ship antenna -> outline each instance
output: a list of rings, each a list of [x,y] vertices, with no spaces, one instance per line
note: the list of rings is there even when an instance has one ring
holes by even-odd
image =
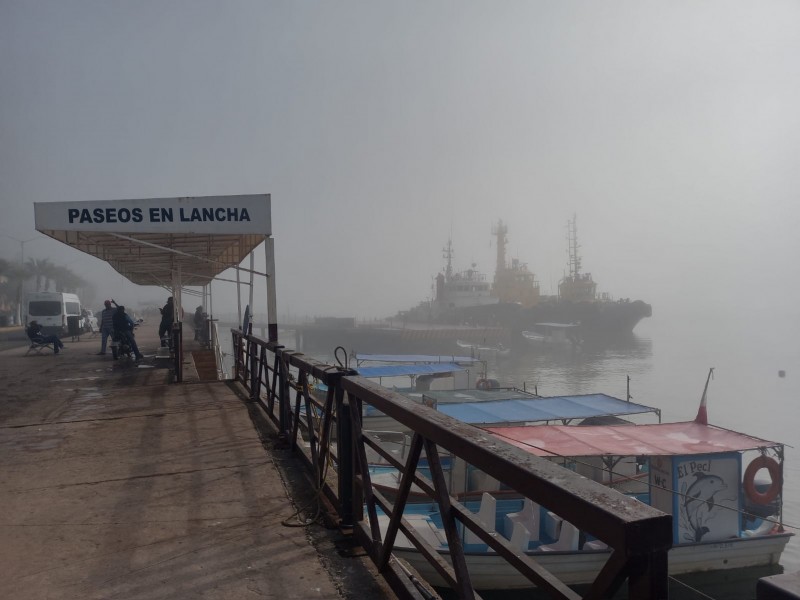
[[[699,424],[706,425],[708,424],[706,403],[707,403],[707,392],[710,381],[713,377],[714,368],[710,368],[705,385],[697,415],[694,421]]]
[[[504,225],[502,220],[499,220],[497,226],[492,228],[492,234],[497,237],[496,256],[496,273],[495,278],[497,278],[497,273],[503,272],[506,268],[506,256],[507,236],[508,229],[506,225]]]
[[[581,259],[578,253],[579,246],[577,240],[577,216],[574,214],[572,219],[568,221],[569,258],[570,275],[572,279],[577,281],[579,277],[581,268]]]
[[[445,275],[447,281],[451,280],[452,274],[452,238],[449,238],[446,247],[443,249],[444,255],[443,257],[447,259]]]

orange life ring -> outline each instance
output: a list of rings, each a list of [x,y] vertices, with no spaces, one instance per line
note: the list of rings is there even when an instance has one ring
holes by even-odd
[[[761,455],[752,461],[746,468],[743,478],[743,487],[748,498],[753,502],[760,505],[765,505],[771,503],[777,496],[781,487],[781,478],[780,465],[773,459],[764,455]],[[761,492],[756,489],[754,481],[756,473],[764,467],[768,470],[771,480],[770,486],[765,492]]]

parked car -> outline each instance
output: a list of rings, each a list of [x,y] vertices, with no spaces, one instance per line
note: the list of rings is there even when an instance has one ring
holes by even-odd
[[[98,320],[91,309],[82,308],[82,312],[81,329],[86,333],[99,332],[99,325]]]

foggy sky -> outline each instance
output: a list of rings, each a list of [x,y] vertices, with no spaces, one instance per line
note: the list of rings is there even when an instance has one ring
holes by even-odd
[[[496,260],[491,228],[501,218],[509,227],[509,254],[529,263],[546,293],[553,293],[566,265],[566,220],[576,213],[583,264],[599,284],[598,291],[651,302],[655,317],[667,307],[703,305],[734,314],[745,304],[788,309],[796,304],[795,272],[800,250],[800,168],[800,6],[795,2],[456,2],[38,1],[0,0],[0,257],[19,257],[20,239],[42,238],[33,228],[33,202],[261,193],[272,194],[279,314],[373,317],[390,315],[431,296],[432,277],[443,268],[442,248],[452,235],[458,270],[474,263],[491,277]],[[49,239],[25,243],[25,257],[48,257],[82,275],[123,292],[162,299],[161,290],[136,291],[101,262]]]

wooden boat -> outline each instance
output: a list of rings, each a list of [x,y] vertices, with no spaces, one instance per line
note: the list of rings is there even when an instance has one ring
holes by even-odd
[[[747,568],[777,564],[784,547],[793,534],[777,530],[770,521],[760,520],[761,524],[750,530],[743,530],[740,536],[726,540],[676,544],[669,552],[669,574],[673,575]],[[588,540],[581,545],[581,533],[565,521],[550,517],[550,513],[544,513],[551,524],[538,540],[531,542],[523,529],[515,536],[512,529],[509,539],[519,542],[525,553],[567,585],[587,584],[593,581],[609,557],[609,550],[596,541]],[[476,589],[491,590],[523,589],[531,587],[531,582],[495,554],[486,551],[486,544],[465,543],[466,559],[472,583]],[[445,559],[449,559],[445,537],[436,513],[414,513],[407,510],[404,516]],[[406,560],[433,586],[445,586],[444,582],[435,571],[403,535],[399,532],[393,551],[396,557]],[[384,530],[388,523],[388,517],[382,515],[378,518]],[[411,505],[422,511],[424,505]],[[518,514],[524,510],[506,514]]]
[[[671,575],[772,565],[777,564],[791,535],[782,528],[782,479],[783,445],[710,425],[706,423],[704,403],[695,422],[585,426],[547,425],[485,428],[488,433],[539,456],[552,457],[587,477],[600,481],[673,516],[673,546],[669,553],[669,571]],[[609,549],[554,513],[528,499],[507,499],[486,491],[479,502],[466,502],[488,529],[496,531],[567,584],[590,583],[609,557]],[[488,548],[470,531],[463,537],[472,584],[477,589],[508,589],[532,587],[530,582]],[[419,503],[406,505],[404,516],[445,559],[449,555],[437,504]],[[438,574],[404,536],[398,536],[393,553],[408,562],[432,585],[444,585]],[[765,468],[770,474],[770,482],[757,482],[756,475]],[[386,527],[388,517],[378,519]]]
[[[478,358],[490,356],[508,356],[512,350],[506,347],[501,343],[499,343],[495,346],[482,345],[470,342],[460,340],[456,340],[456,344],[461,348],[470,350],[471,356]]]
[[[531,344],[538,346],[578,346],[583,342],[580,333],[580,325],[576,323],[535,323],[530,330],[521,331],[521,336]]]
[[[479,427],[525,425],[553,423],[565,425],[588,421],[619,422],[640,415],[656,415],[660,421],[660,409],[620,399],[602,393],[544,397],[514,388],[494,389],[477,389],[428,391],[419,394],[418,401],[460,421]],[[460,498],[479,496],[484,491],[502,495],[515,495],[513,491],[503,489],[498,481],[459,460],[448,459],[445,472],[449,488],[454,495]],[[363,417],[363,428],[370,433],[383,448],[399,459],[404,459],[406,450],[410,445],[409,432],[390,417],[373,415]],[[386,495],[392,498],[399,484],[399,472],[382,464],[379,458],[373,457],[371,469],[372,483]],[[412,498],[425,498],[417,489],[412,489]],[[421,474],[428,477],[423,460]]]

